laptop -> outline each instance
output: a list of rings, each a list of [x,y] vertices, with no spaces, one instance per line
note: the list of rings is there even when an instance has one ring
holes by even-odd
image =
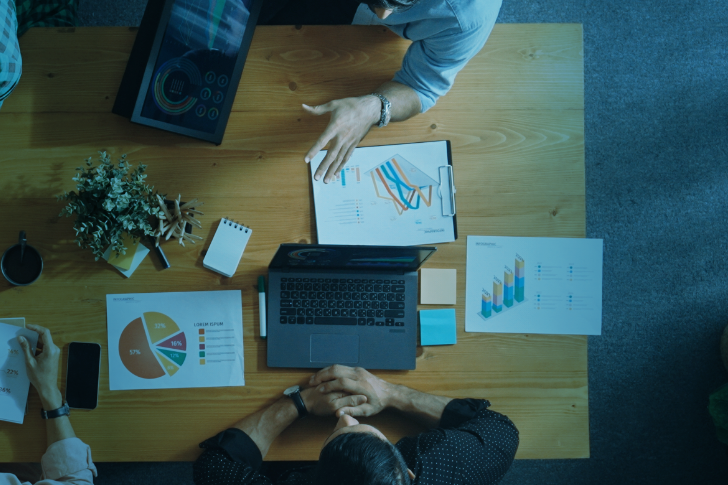
[[[320,368],[336,364],[376,369],[415,370],[417,334],[417,270],[436,251],[436,247],[409,247],[281,244],[269,266],[267,361],[269,367]]]

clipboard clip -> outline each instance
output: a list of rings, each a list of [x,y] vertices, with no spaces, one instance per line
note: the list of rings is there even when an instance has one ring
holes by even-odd
[[[442,201],[442,216],[452,217],[456,215],[455,196],[456,190],[454,186],[454,179],[453,170],[451,165],[439,166],[440,184],[438,191]]]

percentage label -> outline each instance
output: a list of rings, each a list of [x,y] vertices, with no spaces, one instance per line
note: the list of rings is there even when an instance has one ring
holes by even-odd
[[[136,349],[130,349],[130,355],[141,355],[141,354],[140,350]]]
[[[175,369],[174,366],[167,366],[167,369],[171,371],[173,371]]]
[[[19,376],[19,371],[17,370],[11,369],[7,369],[6,372],[7,375],[15,376]]]
[[[172,341],[171,344],[173,347],[181,346],[182,344],[182,342],[180,341]]]
[[[156,323],[155,325],[155,329],[166,328],[166,325],[163,323]]]
[[[19,354],[19,350],[17,349],[9,349],[9,354],[12,355],[17,355]]]
[[[11,394],[11,390],[9,388],[1,387],[0,388],[0,392],[3,393],[7,394]]]
[[[173,358],[178,358],[179,356],[180,355],[176,353],[172,353],[169,355]]]

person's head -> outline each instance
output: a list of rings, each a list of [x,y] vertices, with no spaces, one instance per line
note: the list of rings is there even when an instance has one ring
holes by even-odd
[[[391,14],[395,12],[403,11],[411,7],[420,0],[371,0],[362,2],[368,5],[368,6],[379,18],[383,20]]]
[[[378,430],[372,426],[361,424],[355,419],[347,415],[341,415],[332,434],[325,440],[314,475],[314,482],[318,485],[409,485],[412,475],[397,448]]]

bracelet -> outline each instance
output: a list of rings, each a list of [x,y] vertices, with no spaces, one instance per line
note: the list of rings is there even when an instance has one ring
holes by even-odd
[[[376,126],[380,127],[380,128],[385,126],[389,123],[391,116],[391,102],[384,96],[378,93],[371,93],[372,96],[379,98],[382,104],[380,119]]]

